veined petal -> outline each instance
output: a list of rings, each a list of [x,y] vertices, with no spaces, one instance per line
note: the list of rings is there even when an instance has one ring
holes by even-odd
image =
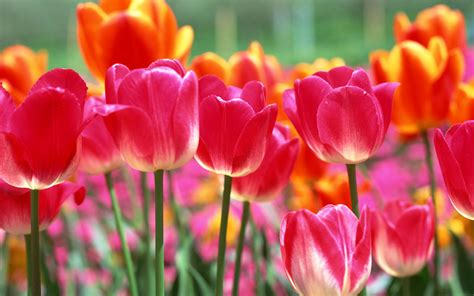
[[[124,78],[130,71],[125,65],[119,64],[114,64],[107,70],[106,75],[105,82],[105,86],[106,102],[109,104],[117,104],[118,100],[117,95],[119,86]]]

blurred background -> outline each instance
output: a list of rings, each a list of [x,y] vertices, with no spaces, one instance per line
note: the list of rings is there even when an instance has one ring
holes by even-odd
[[[392,25],[393,17],[399,11],[405,11],[412,20],[421,9],[443,2],[453,8],[459,9],[465,14],[469,41],[474,43],[474,0],[447,1],[377,0],[203,0],[196,1],[184,0],[169,0],[168,2],[174,11],[180,26],[187,24],[194,26],[195,35],[192,56],[208,51],[214,51],[226,58],[236,51],[246,49],[250,41],[257,40],[261,42],[266,52],[277,56],[283,65],[312,61],[317,57],[343,57],[350,65],[365,65],[368,60],[368,53],[372,50],[381,48],[390,49],[393,43]],[[75,6],[82,0],[0,0],[0,50],[7,46],[18,43],[24,44],[35,49],[46,49],[49,54],[49,68],[60,67],[71,67],[85,74],[87,70],[82,61],[76,41],[75,14]]]

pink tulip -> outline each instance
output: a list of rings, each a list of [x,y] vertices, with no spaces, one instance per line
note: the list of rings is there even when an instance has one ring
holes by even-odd
[[[280,234],[280,246],[286,273],[294,289],[301,295],[357,295],[364,287],[371,272],[371,243],[369,227],[365,209],[362,213],[360,220],[344,205],[328,205],[315,214],[307,210],[301,210],[288,213],[282,222]]]
[[[474,121],[470,120],[460,124],[453,125],[444,136],[438,128],[435,134],[434,143],[439,163],[446,187],[451,201],[453,205],[459,213],[468,219],[474,220],[474,157],[472,148],[474,147]]]
[[[387,204],[382,213],[371,210],[369,212],[369,218],[371,222],[373,256],[378,265],[387,273],[396,277],[405,277],[413,275],[419,272],[424,266],[429,259],[433,248],[434,228],[434,217],[432,204],[420,205],[414,205],[408,202],[396,200]]]
[[[16,187],[35,189],[44,189],[58,184],[71,177],[78,165],[81,145],[80,133],[84,127],[83,116],[84,101],[86,97],[87,88],[85,83],[77,73],[71,70],[61,69],[55,69],[43,75],[31,89],[27,98],[20,106],[16,107],[10,95],[0,86],[0,177],[7,183]]]
[[[200,138],[196,158],[199,164],[206,169],[215,173],[235,177],[245,176],[255,171],[261,164],[270,141],[277,114],[277,105],[265,106],[265,90],[262,83],[254,81],[247,83],[242,90],[235,87],[226,87],[224,83],[214,76],[205,76],[199,80],[200,116]]]
[[[273,130],[272,137],[266,150],[264,158],[259,168],[254,172],[246,176],[234,178],[232,190],[234,198],[255,202],[268,201],[276,197],[284,188],[287,184],[292,170],[294,166],[299,148],[298,139],[290,139],[290,132],[288,128],[276,123]]]
[[[122,163],[120,153],[104,123],[104,119],[97,115],[84,130],[82,133],[82,151],[79,168],[82,171],[92,175],[107,173],[119,167]],[[106,103],[99,98],[89,98],[85,104],[85,117],[89,117],[95,107],[105,104]]]
[[[174,60],[158,60],[145,69],[139,69],[130,71],[123,65],[117,64],[109,68],[106,77],[106,99],[107,105],[95,107],[96,112],[104,117],[105,122],[124,160],[133,168],[142,171],[171,170],[182,166],[194,156],[199,141],[198,100],[197,78],[192,71],[186,73],[181,64]]]
[[[0,228],[4,229],[8,233],[21,235],[30,234],[31,229],[30,220],[30,191],[25,188],[17,188],[0,181]],[[39,196],[39,230],[45,230],[58,214],[61,206],[69,197],[74,196],[75,204],[81,204],[85,196],[85,188],[70,182],[65,182],[53,187],[40,191]]]
[[[322,71],[302,80],[297,80],[294,85],[294,89],[285,91],[284,96],[284,110],[305,142],[318,157],[327,162],[351,164],[361,163],[366,160],[376,152],[382,143],[390,123],[393,93],[398,83],[383,83],[373,88],[366,73],[363,69],[354,70],[345,66],[332,69],[328,72]]]

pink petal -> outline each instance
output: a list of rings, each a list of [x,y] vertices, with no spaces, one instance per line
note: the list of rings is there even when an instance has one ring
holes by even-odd
[[[23,188],[28,188],[32,178],[32,172],[30,167],[25,158],[23,148],[18,139],[13,135],[9,133],[0,133],[0,177],[7,183],[13,186]]]
[[[105,123],[124,160],[132,167],[140,171],[154,172],[156,168],[153,161],[156,148],[154,134],[150,132],[153,128],[150,118],[145,112],[138,108],[130,106],[120,105],[104,105],[96,108],[95,111],[104,118]]]
[[[373,92],[371,83],[367,74],[362,68],[355,69],[352,73],[351,77],[347,83],[347,86],[353,86],[358,87],[364,90],[372,96],[373,96]]]
[[[214,95],[219,97],[223,99],[223,100],[227,100],[229,99],[227,95],[227,88],[223,81],[221,81],[218,77],[211,75],[207,75],[199,79],[199,101],[201,102],[206,98],[209,96]]]
[[[118,89],[123,79],[130,71],[125,65],[119,64],[114,64],[113,66],[109,67],[106,73],[105,86],[106,100],[108,104],[117,104],[118,102],[117,95]]]
[[[317,118],[317,128],[321,142],[325,143],[332,147],[343,156],[343,160],[335,157],[329,158],[332,162],[345,163],[358,163],[364,161],[370,157],[380,145],[384,136],[383,129],[382,115],[377,103],[368,93],[359,88],[350,86],[336,89],[328,95],[319,106]]]
[[[182,84],[180,88],[173,116],[173,132],[172,136],[175,148],[175,156],[173,161],[173,165],[168,168],[169,169],[180,167],[190,160],[196,152],[199,142],[199,120],[198,97],[198,84],[196,75],[192,71],[187,73],[183,80]]]
[[[323,99],[332,91],[331,86],[325,81],[317,76],[311,76],[299,81],[295,82],[295,89],[297,112],[301,126],[301,135],[308,145],[315,152],[317,144],[320,142],[318,132],[317,121],[318,123],[317,116],[318,108]]]
[[[256,170],[260,165],[264,157],[267,146],[271,139],[272,131],[275,123],[277,112],[277,106],[274,104],[264,108],[261,112],[257,113],[246,125],[243,129],[237,141],[233,155],[232,170],[232,176],[244,176]]]
[[[474,220],[474,204],[467,189],[466,183],[460,166],[453,152],[448,145],[439,128],[435,133],[434,141],[436,153],[446,187],[449,193],[451,201],[457,210],[464,216],[469,219]]]
[[[336,88],[344,86],[346,86],[351,78],[352,74],[354,70],[351,68],[347,66],[341,66],[332,69],[328,72],[322,71],[315,73],[314,75],[322,78],[323,79],[333,87],[331,88]]]
[[[179,60],[171,59],[160,59],[149,65],[150,66],[146,69],[150,70],[159,67],[165,67],[173,69],[176,73],[182,77],[184,77],[186,73],[186,71],[182,64]]]
[[[232,164],[238,138],[249,120],[255,115],[250,105],[244,101],[239,99],[235,99],[227,101],[215,96],[209,96],[201,102],[199,107],[200,115],[199,121],[200,131],[200,141],[196,157],[197,161],[205,168],[219,174],[232,174]]]
[[[367,281],[371,271],[371,256],[372,258],[371,249],[370,220],[368,216],[367,208],[364,208],[361,213],[361,214],[357,228],[356,240],[356,244],[354,252],[352,256],[350,276],[350,289],[351,293],[358,294],[364,287]]]
[[[82,109],[87,95],[87,87],[85,82],[78,73],[70,69],[57,68],[48,72],[41,76],[31,89],[29,95],[30,96],[34,93],[43,89],[44,88],[55,88],[60,89],[64,91],[69,91],[75,95]]]
[[[146,132],[153,134],[156,141],[155,149],[155,168],[166,169],[170,167],[174,161],[175,157],[175,145],[172,135],[169,131],[173,131],[173,114],[182,82],[182,78],[172,69],[163,67],[159,67],[151,70],[136,70],[129,73],[123,80],[119,88],[118,94],[119,103],[136,107],[148,114],[152,128]]]
[[[70,92],[59,89],[45,88],[32,92],[23,104],[16,110],[11,119],[11,133],[14,134],[22,148],[24,158],[32,170],[33,178],[31,188],[41,189],[53,185],[71,176],[63,175],[76,157],[79,133],[80,135],[82,123],[82,109],[76,96]]]
[[[265,106],[265,97],[266,99],[265,88],[264,86],[261,82],[257,81],[251,81],[247,83],[246,83],[242,90],[240,97],[244,100],[248,102],[252,107],[256,113],[261,111]]]
[[[384,128],[385,134],[388,129],[391,119],[392,110],[393,102],[393,96],[396,89],[399,85],[399,83],[386,82],[388,83],[383,83],[378,85],[374,87],[374,94],[378,100],[380,105],[383,116]]]

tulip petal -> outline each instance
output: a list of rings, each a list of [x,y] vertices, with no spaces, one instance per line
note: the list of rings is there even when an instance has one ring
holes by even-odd
[[[173,119],[172,123],[173,133],[174,150],[176,154],[173,166],[167,169],[172,169],[180,167],[191,159],[194,155],[197,149],[199,142],[199,125],[198,92],[198,85],[197,78],[193,71],[189,71],[183,79],[179,92],[175,107],[173,113]]]
[[[357,228],[356,239],[356,246],[352,257],[350,269],[350,291],[356,295],[364,288],[370,274],[371,270],[371,246],[370,223],[367,210],[365,207],[362,211]]]
[[[317,111],[317,129],[321,141],[332,147],[344,157],[344,160],[332,160],[339,162],[358,163],[366,160],[381,143],[381,137],[383,140],[383,125],[381,111],[374,99],[368,93],[357,87],[348,86],[339,88],[332,91],[321,103]]]
[[[277,106],[274,104],[264,108],[261,112],[257,113],[244,127],[236,143],[235,149],[233,153],[233,161],[232,166],[233,176],[244,176],[256,170],[260,165],[262,161],[269,143],[276,118],[277,110]]]
[[[226,101],[216,96],[209,96],[200,103],[199,110],[200,141],[196,158],[199,163],[205,168],[216,173],[228,175],[232,174],[232,158],[235,153],[237,142],[245,126],[250,119],[255,116],[254,112],[250,105],[243,100],[237,99]]]
[[[214,95],[219,97],[225,100],[230,100],[227,94],[227,88],[223,81],[217,77],[213,75],[207,75],[199,79],[199,101],[201,102],[209,96]]]
[[[148,115],[142,110],[136,107],[123,105],[103,105],[95,108],[95,112],[104,117],[105,122],[108,129],[124,160],[132,167],[137,170],[151,172],[157,170],[153,165],[153,159],[156,148],[155,149],[156,142],[151,121]]]
[[[353,86],[358,87],[364,90],[370,94],[372,97],[373,93],[372,86],[370,82],[369,78],[366,72],[361,68],[359,68],[352,73],[351,77],[347,83],[347,86]]]
[[[70,176],[62,176],[76,156],[78,137],[81,131],[82,119],[82,110],[76,96],[69,92],[58,89],[47,88],[32,92],[23,104],[13,113],[11,121],[11,131],[15,136],[22,147],[25,159],[33,171],[32,189],[40,189],[48,187]]]
[[[100,50],[96,41],[99,37],[100,29],[103,23],[107,18],[106,14],[97,4],[89,2],[90,3],[82,3],[77,6],[77,28],[78,42],[85,61],[91,73],[97,78],[102,81],[107,67],[103,65],[100,53]]]
[[[101,27],[97,41],[98,45],[102,48],[102,58],[103,66],[108,67],[116,63],[127,65],[130,69],[145,68],[152,62],[158,58],[159,44],[157,36],[161,36],[154,26],[147,18],[143,18],[141,15],[128,13],[124,12],[120,12],[112,15]]]
[[[474,219],[474,203],[472,203],[467,188],[461,169],[457,160],[448,145],[439,128],[435,133],[434,142],[437,156],[444,180],[452,202],[456,209],[464,216],[469,219]]]
[[[229,67],[227,61],[218,55],[212,52],[207,52],[194,58],[191,65],[191,69],[196,73],[198,77],[203,77],[206,75],[214,75],[218,77],[224,81],[228,81],[228,77],[229,73],[228,69]]]
[[[175,41],[174,46],[174,50],[172,56],[181,61],[184,65],[188,58],[191,51],[192,46],[194,39],[194,32],[192,26],[183,26],[177,32]]]
[[[261,111],[264,108],[265,104],[265,97],[266,99],[265,88],[264,86],[261,82],[257,81],[250,81],[244,86],[240,95],[240,97],[249,103],[252,107],[256,113]]]
[[[343,86],[347,85],[347,84],[351,78],[352,77],[353,69],[347,66],[339,66],[341,67],[336,67],[327,72],[325,71],[321,71],[314,74],[314,75],[319,77],[323,79],[334,88],[342,87]]]
[[[471,149],[466,149],[466,147],[474,147],[474,121],[473,124],[462,124],[458,126],[454,132],[451,137],[450,147],[452,154],[456,159],[462,174],[468,192],[474,192],[474,151]]]
[[[263,81],[263,75],[264,75],[257,65],[258,61],[254,58],[253,58],[245,52],[240,52],[235,54],[229,59],[231,78],[230,84],[238,87],[242,87],[248,82],[254,80]]]
[[[324,80],[317,76],[311,76],[300,81],[295,81],[296,109],[301,127],[301,133],[300,134],[313,151],[319,150],[312,144],[319,141],[317,122],[317,114],[318,108],[321,102],[332,90],[331,86]]]
[[[117,104],[118,102],[117,95],[118,89],[121,83],[124,78],[130,71],[125,65],[119,64],[115,64],[109,68],[106,73],[105,88],[106,100],[108,104]]]
[[[44,88],[54,88],[64,90],[70,92],[75,95],[82,109],[87,95],[87,86],[85,82],[78,73],[70,69],[66,69],[56,68],[46,73],[38,79],[38,80],[33,86],[30,91],[30,95]]]
[[[0,133],[0,177],[7,183],[13,186],[23,188],[28,188],[32,177],[32,172],[30,167],[25,158],[23,148],[18,139],[13,135],[9,133]]]
[[[2,87],[0,82],[0,130],[3,130],[8,129],[8,124],[10,120],[11,116],[16,108],[12,98],[8,92]]]
[[[150,64],[147,69],[150,70],[159,67],[164,67],[173,69],[176,73],[182,77],[184,77],[186,73],[186,71],[181,62],[177,60],[173,59],[160,59]]]

